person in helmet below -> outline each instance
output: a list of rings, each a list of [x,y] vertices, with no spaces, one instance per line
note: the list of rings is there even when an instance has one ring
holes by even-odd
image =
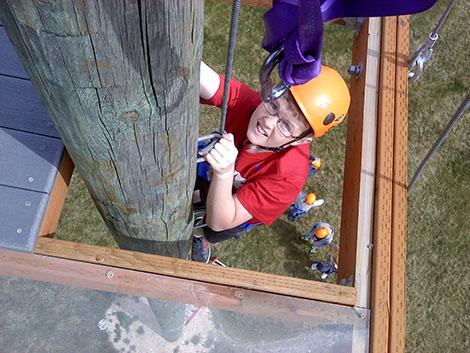
[[[211,167],[212,171],[211,179],[207,194],[203,198],[205,202],[207,227],[203,228],[203,234],[193,234],[192,260],[208,263],[210,256],[210,243],[219,242],[233,237],[237,237],[253,225],[261,223],[270,226],[291,205],[305,184],[309,171],[309,146],[313,139],[321,136],[344,119],[349,107],[350,95],[346,83],[334,69],[323,66],[320,75],[304,84],[293,86],[277,100],[268,103],[262,102],[258,93],[242,83],[231,78],[227,111],[226,132],[219,141],[204,157]],[[221,107],[222,103],[224,76],[218,74],[201,61],[200,84],[200,103]]]

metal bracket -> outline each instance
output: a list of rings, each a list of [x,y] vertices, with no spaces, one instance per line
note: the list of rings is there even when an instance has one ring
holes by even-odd
[[[369,319],[370,313],[369,309],[367,309],[359,307],[354,307],[354,311],[355,311],[359,318],[364,319]]]

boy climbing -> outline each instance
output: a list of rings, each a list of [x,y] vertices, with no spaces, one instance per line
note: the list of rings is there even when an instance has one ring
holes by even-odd
[[[213,243],[239,236],[248,227],[260,223],[270,225],[290,206],[305,184],[309,170],[309,147],[314,137],[319,137],[343,120],[349,107],[350,99],[349,91],[345,82],[337,72],[329,67],[323,66],[320,75],[304,84],[292,87],[278,99],[270,102],[262,102],[258,93],[238,81],[231,79],[227,112],[226,131],[218,143],[204,156],[212,169],[211,181],[205,201],[207,227],[203,228],[205,234],[194,234],[193,241],[192,259],[196,261],[207,262],[210,256],[209,242]],[[223,77],[201,62],[200,87],[201,103],[220,107],[222,103]]]

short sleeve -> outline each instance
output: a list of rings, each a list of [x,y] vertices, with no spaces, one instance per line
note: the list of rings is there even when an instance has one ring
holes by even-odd
[[[246,139],[246,130],[252,113],[256,108],[260,102],[259,94],[244,84],[234,79],[231,79],[229,93],[227,115],[225,127],[225,130],[235,136],[235,145],[240,149]],[[200,103],[202,104],[215,106],[221,108],[223,97],[223,89],[224,75],[220,75],[220,84],[218,89],[214,96],[207,100],[200,99]]]
[[[250,214],[264,224],[270,225],[281,216],[284,211],[293,203],[296,197],[303,187],[305,183],[305,178],[297,175],[293,175],[288,178],[280,179],[260,178],[252,182],[249,182],[241,187],[235,194],[240,202]]]

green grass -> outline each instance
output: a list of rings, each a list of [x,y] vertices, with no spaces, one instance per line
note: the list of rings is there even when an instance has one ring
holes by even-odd
[[[407,353],[469,352],[470,348],[468,339],[470,306],[468,298],[470,294],[469,288],[470,182],[470,125],[467,113],[429,165],[409,197],[408,221],[407,284]],[[339,231],[346,123],[312,144],[312,151],[322,158],[323,165],[319,173],[304,188],[325,199],[325,205],[294,224],[288,222],[284,214],[271,228],[259,227],[242,240],[230,240],[213,248],[226,264],[236,267],[318,280],[318,275],[309,269],[311,261],[307,256],[308,244],[297,239],[317,220],[327,221]],[[408,172],[410,178],[429,149],[469,90],[468,37],[464,29],[468,27],[469,4],[461,0],[452,12],[440,34],[440,38],[435,47],[435,53],[419,82],[411,86],[409,92],[409,159]],[[116,246],[94,206],[79,175],[74,175],[57,234],[58,238],[107,246]],[[242,7],[233,76],[257,88],[257,73],[265,55],[259,45],[263,34],[262,10],[250,7]],[[219,72],[224,70],[230,6],[215,0],[207,1],[203,59]],[[324,62],[338,69],[345,77],[351,56],[351,33],[340,26],[326,25],[324,39]],[[437,21],[447,3],[441,3],[429,11],[412,17],[410,43],[410,51],[417,49]],[[219,110],[202,107],[200,119],[200,135],[218,128]],[[328,251],[320,251],[316,257],[324,260]]]

